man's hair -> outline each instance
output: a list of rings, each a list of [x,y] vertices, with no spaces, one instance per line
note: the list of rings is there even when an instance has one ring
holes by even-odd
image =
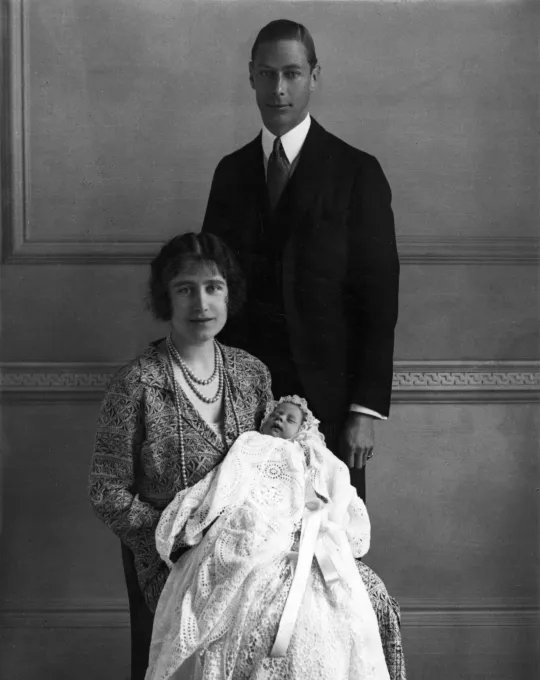
[[[170,321],[172,313],[169,285],[185,266],[195,263],[215,268],[227,283],[228,291],[228,312],[231,317],[240,310],[244,302],[245,296],[245,283],[243,275],[234,255],[224,241],[214,234],[206,232],[200,233],[194,233],[190,232],[173,238],[164,245],[159,253],[151,263],[151,271],[149,283],[149,306],[155,318],[162,321]]]
[[[263,27],[259,32],[252,47],[251,56],[251,60],[255,62],[256,53],[259,46],[264,43],[275,42],[281,40],[296,40],[304,45],[306,52],[308,62],[312,70],[317,64],[317,58],[313,39],[308,29],[302,24],[286,19],[279,19],[271,22]]]

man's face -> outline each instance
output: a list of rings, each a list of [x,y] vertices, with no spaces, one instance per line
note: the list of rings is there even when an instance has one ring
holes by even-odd
[[[281,136],[299,124],[307,115],[311,92],[315,89],[319,74],[319,65],[311,69],[307,59],[306,49],[303,44],[296,40],[282,40],[259,44],[254,59],[249,66],[251,87],[255,90],[257,103],[265,126],[276,136]]]
[[[298,433],[303,422],[303,414],[301,409],[297,405],[286,402],[278,404],[278,405],[266,420],[260,431],[264,434],[284,439],[290,439]]]

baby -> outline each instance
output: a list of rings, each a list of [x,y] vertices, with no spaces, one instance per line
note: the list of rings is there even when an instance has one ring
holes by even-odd
[[[289,397],[290,401],[280,400],[263,422],[261,428],[261,433],[267,435],[284,439],[293,439],[299,432],[305,418],[304,413],[300,404],[293,401],[294,397]]]
[[[147,680],[179,679],[187,677],[204,680],[289,678],[293,680],[345,680],[354,679],[389,680],[375,616],[354,559],[368,552],[371,528],[364,504],[350,483],[348,468],[326,448],[316,420],[303,398],[289,395],[270,406],[259,432],[251,431],[239,436],[220,465],[193,486],[178,493],[163,513],[156,532],[156,544],[161,557],[172,568],[156,609]],[[169,557],[179,546],[192,546],[174,565]]]

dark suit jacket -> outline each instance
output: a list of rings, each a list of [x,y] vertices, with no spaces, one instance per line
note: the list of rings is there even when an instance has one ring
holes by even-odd
[[[313,118],[299,161],[278,206],[274,228],[283,232],[282,275],[283,300],[293,357],[310,405],[321,419],[339,423],[352,402],[386,415],[389,410],[393,364],[394,329],[397,319],[399,265],[396,248],[390,188],[380,165],[374,157],[353,147],[327,132]],[[249,305],[256,305],[258,293],[250,284],[256,273],[264,220],[268,205],[260,133],[255,140],[220,161],[214,175],[203,228],[221,236],[236,252],[247,278]],[[250,351],[248,332],[241,346]]]

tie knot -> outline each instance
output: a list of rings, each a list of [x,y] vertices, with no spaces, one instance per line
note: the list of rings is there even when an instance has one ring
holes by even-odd
[[[273,144],[273,148],[272,152],[276,159],[280,159],[288,163],[288,160],[282,145],[280,137],[276,137]]]

